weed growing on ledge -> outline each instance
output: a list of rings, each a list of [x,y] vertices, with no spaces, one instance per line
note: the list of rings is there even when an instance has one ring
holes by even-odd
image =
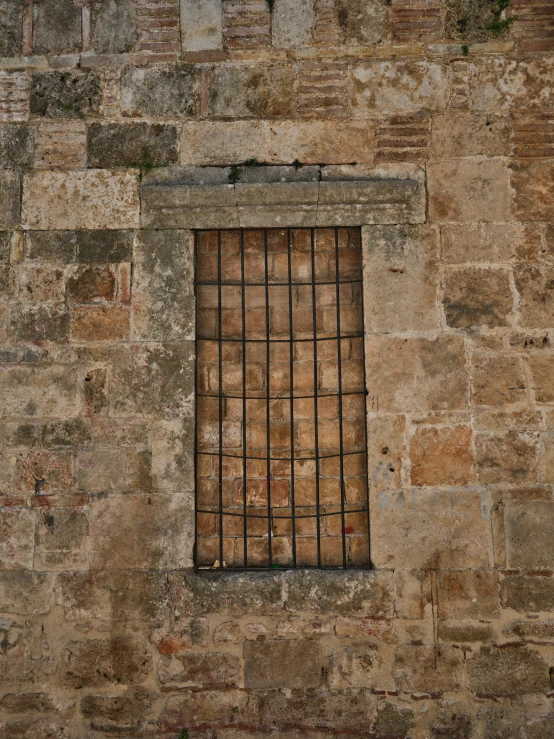
[[[189,736],[188,729],[184,727],[179,735],[178,739],[189,739]]]
[[[228,176],[228,179],[230,183],[234,184],[240,180],[241,176],[241,168],[237,165],[232,165],[231,170]]]

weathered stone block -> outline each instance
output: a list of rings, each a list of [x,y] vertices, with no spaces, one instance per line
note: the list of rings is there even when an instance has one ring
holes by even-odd
[[[206,51],[222,49],[223,45],[223,19],[222,0],[181,0],[181,22],[183,51],[190,52]]]
[[[474,326],[486,326],[490,328],[509,325],[514,304],[514,298],[511,291],[509,281],[509,274],[506,270],[476,267],[468,267],[448,271],[445,278],[443,303],[446,319],[449,326],[456,328],[470,328]]]
[[[33,72],[30,102],[31,114],[38,117],[57,118],[81,118],[96,115],[99,111],[101,96],[100,82],[97,73],[92,71],[82,72],[72,71]]]
[[[5,57],[15,56],[21,53],[22,37],[23,33],[23,15],[24,7],[19,0],[4,0],[0,6],[1,11],[0,32],[0,56]]]
[[[476,111],[483,112],[509,112],[514,109],[543,111],[554,103],[554,91],[550,84],[554,77],[554,60],[547,54],[536,58],[524,59],[513,59],[508,56],[496,55],[483,55],[475,65],[470,84],[470,98]]]
[[[541,264],[537,265],[524,264],[515,266],[514,273],[515,285],[520,297],[519,310],[521,325],[525,327],[534,328],[551,327],[554,322],[554,268],[549,265]]]
[[[363,645],[356,644],[347,646],[344,650],[332,654],[329,660],[328,677],[330,688],[367,688],[375,686],[378,672],[381,662],[379,658],[377,649],[371,645]]]
[[[136,9],[132,0],[101,0],[101,2],[96,2],[91,5],[91,41],[93,50],[101,54],[118,54],[132,51],[135,45],[136,23]]]
[[[272,45],[278,48],[297,48],[307,45],[311,39],[315,23],[315,17],[313,3],[309,0],[276,0],[272,13]]]
[[[144,68],[128,68],[123,72],[121,84],[121,102],[123,114],[131,116],[181,116],[190,117],[196,114],[195,89],[198,71],[193,65],[179,64],[181,65],[163,65]]]
[[[377,717],[374,728],[375,734],[378,739],[384,739],[390,736],[405,736],[414,725],[414,711],[409,708],[403,708],[390,702],[379,702],[377,709]]]
[[[62,654],[63,665],[62,670],[62,679],[66,686],[76,688],[102,686],[125,683],[130,684],[141,683],[147,676],[151,670],[152,659],[147,647],[135,638],[114,637],[108,640],[75,641],[69,644],[64,650]]]
[[[554,579],[550,577],[538,576],[510,576],[503,579],[501,585],[502,602],[505,607],[524,612],[551,611],[554,607]]]
[[[114,270],[107,266],[86,266],[74,269],[67,281],[67,298],[70,303],[88,303],[95,302],[114,301],[116,296],[116,275]]]
[[[33,50],[35,54],[65,54],[80,51],[81,47],[81,9],[71,0],[39,0],[33,4]]]
[[[481,483],[492,484],[507,482],[512,483],[531,482],[537,480],[537,462],[538,442],[537,435],[531,432],[512,430],[499,435],[477,434],[475,440],[475,461],[478,478]]]
[[[471,161],[458,160],[436,163],[431,163],[428,167],[429,215],[435,221],[473,222],[502,222],[510,219],[509,183],[508,171],[505,163],[497,160],[489,160]]]
[[[54,231],[46,231],[28,232],[26,236],[28,253],[30,259],[68,263],[77,261],[85,263],[107,263],[130,262],[132,258],[132,233],[128,231]]]
[[[16,341],[39,342],[43,341],[60,342],[67,341],[69,334],[69,313],[66,306],[62,304],[41,304],[37,305],[24,305],[14,306],[10,313],[8,333]]]
[[[188,653],[193,646],[206,646],[208,641],[209,623],[205,618],[180,618],[170,626],[159,628],[152,632],[150,639],[160,654],[168,656]],[[214,642],[231,641],[228,639],[217,639],[216,634],[225,631],[225,623],[214,631]],[[237,624],[230,622],[236,633],[240,634],[240,630]]]
[[[20,695],[12,694],[7,693],[0,702],[0,708],[7,713],[16,713],[47,712],[56,710],[55,701],[48,693],[36,692],[32,693],[24,693]]]
[[[496,223],[468,224],[446,224],[441,227],[441,257],[447,264],[456,264],[473,262],[502,263],[509,263],[515,256],[526,252],[530,244],[539,240],[533,230],[526,224]]]
[[[191,231],[167,230],[165,231],[141,231],[135,245],[135,249],[132,291],[134,306],[133,338],[137,340],[160,340],[164,341],[194,339],[195,329],[195,303],[193,282],[194,256],[194,240]]]
[[[112,351],[111,412],[115,417],[136,415],[162,418],[191,417],[193,413],[192,401],[194,389],[194,359],[192,342],[185,342],[181,344],[147,345],[138,345],[117,347]]]
[[[353,117],[365,117],[376,114],[381,115],[405,115],[423,110],[442,110],[447,106],[448,92],[447,74],[444,67],[436,62],[424,61],[375,61],[355,66],[353,70]]]
[[[467,388],[468,382],[462,337],[443,336],[436,339],[379,337],[371,336],[366,338],[367,385],[370,395],[368,409],[381,411],[410,412],[433,410],[453,410],[464,409],[467,404]]]
[[[368,472],[372,490],[383,489],[398,489],[401,485],[402,460],[405,454],[405,416],[385,415],[378,416],[372,415],[368,421],[367,435],[368,457]]]
[[[212,724],[241,725],[256,725],[259,720],[259,713],[256,699],[251,697],[246,691],[234,690],[221,691],[213,690],[205,690],[184,693],[172,696],[168,699],[162,713],[161,720],[165,730],[181,731],[183,726],[183,716],[187,716],[187,727],[203,726]]]
[[[71,309],[71,338],[75,341],[85,341],[89,342],[104,341],[122,341],[129,338],[130,330],[130,313],[128,308],[121,306],[82,306]]]
[[[47,265],[36,264],[27,266],[19,273],[20,293],[21,299],[31,301],[34,303],[46,301],[50,302],[61,303],[65,298],[65,274],[63,268]]]
[[[355,45],[376,44],[382,42],[387,34],[387,9],[385,0],[374,0],[370,3],[363,0],[338,0],[337,6],[338,12],[338,21],[344,35],[345,43]]]
[[[2,604],[2,612],[6,613],[31,616],[45,614],[49,612],[51,605],[51,598],[53,586],[53,580],[51,574],[41,574],[21,570],[17,571],[0,571],[0,597]]]
[[[423,226],[376,226],[363,229],[363,251],[365,275],[364,290],[365,325],[367,330],[375,332],[431,331],[439,329],[439,319],[437,305],[439,276],[438,235],[436,229]]]
[[[119,124],[93,124],[88,125],[87,132],[87,158],[88,166],[101,168],[142,166],[149,167],[169,164],[177,161],[178,130],[175,126],[143,123]]]
[[[90,534],[91,540],[91,566],[96,569],[126,569],[133,568],[166,569],[186,568],[192,566],[192,553],[194,522],[192,495],[172,493],[171,495],[114,495],[93,501],[91,512]]]
[[[477,357],[473,360],[472,375],[472,401],[475,405],[494,406],[503,406],[518,403],[525,403],[527,392],[526,382],[523,364],[519,358],[501,356],[487,357]]]
[[[411,476],[411,484],[419,486],[431,485],[446,486],[456,486],[470,484],[473,474],[473,460],[471,452],[471,428],[467,426],[456,426],[452,428],[425,427],[417,429],[410,442]]]
[[[32,569],[33,555],[36,518],[34,511],[26,509],[19,509],[3,507],[0,510],[0,569],[7,570]]]
[[[158,674],[161,684],[167,683],[197,687],[208,686],[220,686],[224,687],[237,686],[241,678],[240,661],[235,655],[220,653],[198,654],[189,653],[179,657],[163,658],[160,662],[158,668]],[[251,642],[246,642],[245,646]]]
[[[554,503],[547,501],[510,501],[506,509],[507,539],[508,543],[509,563],[511,567],[532,570],[554,570],[554,548],[552,544],[552,527],[554,523]]]
[[[445,159],[458,157],[479,156],[507,156],[510,152],[510,124],[508,118],[475,114],[458,111],[434,117],[432,123],[432,146],[435,157]]]
[[[296,160],[308,164],[324,163],[331,164],[352,161],[371,165],[374,158],[374,131],[370,121],[343,121],[339,127],[335,121],[318,120],[308,121],[238,121],[189,121],[184,124],[181,145],[181,162],[186,165],[218,165],[239,164],[252,158],[271,164],[289,164]]]
[[[403,645],[396,648],[392,674],[398,689],[407,692],[438,694],[459,689],[462,679],[463,656],[460,650],[447,646],[429,646]]]
[[[34,492],[38,494],[37,480],[43,481],[40,485],[40,492],[50,494],[69,492],[73,484],[73,454],[69,451],[61,451],[53,452],[39,449],[28,453],[23,457],[19,457],[16,461],[14,486],[17,491],[29,493]]]
[[[491,553],[490,525],[488,511],[483,508],[481,495],[472,492],[444,493],[418,490],[411,493],[395,492],[383,492],[376,494],[376,499],[372,505],[372,515],[373,525],[371,543],[373,565],[379,568],[434,569],[461,567],[473,568],[489,566]],[[390,537],[391,526],[397,532],[394,540]]]
[[[69,373],[64,365],[36,368],[23,366],[3,369],[0,373],[0,396],[2,400],[0,407],[0,412],[3,418],[10,416],[65,417],[73,417],[79,414],[78,389],[78,378],[77,373]]]
[[[213,115],[221,118],[244,117],[281,117],[293,115],[293,103],[295,72],[291,66],[275,65],[264,65],[263,70],[256,66],[241,64],[237,66],[219,66],[215,69],[210,98],[210,106]]]
[[[165,492],[172,490],[183,490],[189,488],[194,477],[194,424],[192,418],[183,420],[176,420],[158,421],[153,424],[151,433],[152,445],[152,475],[154,491]]]
[[[245,687],[258,689],[297,688],[305,689],[318,687],[322,680],[322,665],[319,645],[314,641],[299,642],[277,641],[244,641],[245,676]]]
[[[83,716],[90,719],[97,729],[109,731],[114,731],[135,728],[141,724],[151,711],[154,700],[154,694],[147,689],[137,688],[129,690],[117,696],[87,695],[81,701],[80,708]]]
[[[0,127],[0,167],[7,169],[31,168],[33,164],[34,148],[34,132],[29,126],[22,124],[8,124]]]
[[[17,277],[13,268],[1,265],[0,268],[0,300],[5,301],[15,298],[18,291]]]
[[[473,624],[455,623],[442,622],[438,624],[437,635],[441,641],[459,643],[484,642],[486,643],[492,641],[494,637],[493,629],[489,626]]]
[[[69,508],[56,507],[52,510],[40,511],[37,530],[37,537],[35,555],[35,569],[40,570],[71,569],[82,569],[88,567],[88,512],[86,508],[77,507]]]
[[[163,620],[166,604],[167,591],[163,576],[153,572],[115,570],[102,572],[62,572],[57,576],[55,592],[57,603],[64,609],[65,617],[70,622],[91,619],[119,622],[123,621],[136,622]]]
[[[517,695],[542,692],[548,689],[549,685],[548,666],[537,652],[523,647],[506,646],[508,647],[482,647],[480,653],[468,661],[469,688],[474,692],[483,695],[494,696]]]
[[[62,447],[81,445],[91,442],[91,430],[89,424],[80,418],[66,421],[57,421],[45,423],[42,428],[42,442],[44,447],[48,448],[61,446]]]
[[[554,368],[549,357],[531,356],[528,363],[531,371],[532,383],[536,401],[539,403],[550,403],[554,402]]]
[[[39,736],[45,739],[70,739],[71,735],[70,731],[70,727],[67,721],[40,718],[24,718],[20,717],[15,719],[0,721],[0,739],[32,739],[32,737]]]
[[[20,177],[17,173],[7,170],[0,170],[0,229],[10,229],[20,224],[20,207],[21,185]]]
[[[25,225],[31,229],[43,230],[56,229],[70,230],[81,229],[125,229],[137,227],[139,222],[139,207],[138,180],[135,172],[96,170],[65,172],[37,172],[25,177],[23,200],[23,217]]]

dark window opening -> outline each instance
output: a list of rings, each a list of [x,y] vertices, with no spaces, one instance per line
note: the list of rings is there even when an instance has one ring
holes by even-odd
[[[195,235],[197,315],[196,352],[196,535],[195,562],[198,568],[222,569],[335,568],[369,567],[369,523],[361,236],[359,228],[196,231]]]

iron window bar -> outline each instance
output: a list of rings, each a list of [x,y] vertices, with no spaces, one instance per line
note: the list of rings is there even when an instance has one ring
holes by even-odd
[[[287,229],[287,282],[274,282],[269,279],[268,248],[268,231],[264,229],[264,282],[248,282],[245,278],[245,230],[239,229],[240,280],[222,281],[222,230],[217,230],[217,280],[196,280],[195,286],[217,287],[217,327],[215,336],[196,336],[196,341],[217,343],[218,393],[198,392],[198,373],[195,377],[196,397],[218,398],[218,451],[200,450],[198,439],[198,403],[195,445],[195,458],[202,455],[218,457],[218,504],[215,509],[200,507],[196,494],[196,513],[218,517],[218,562],[208,568],[195,562],[198,569],[256,571],[291,568],[290,564],[274,564],[272,548],[272,522],[280,519],[291,520],[292,569],[297,567],[297,545],[296,520],[316,518],[317,568],[325,569],[368,568],[369,564],[369,505],[352,509],[346,507],[344,458],[351,455],[367,455],[367,419],[365,411],[366,389],[343,391],[342,342],[347,339],[362,339],[361,354],[364,388],[366,384],[363,332],[341,333],[341,285],[362,283],[362,279],[340,279],[339,228],[334,228],[335,280],[316,280],[315,229],[310,229],[311,280],[297,281],[292,279],[291,242],[291,229]],[[311,398],[314,402],[314,457],[296,453],[294,426],[294,400]],[[343,398],[350,395],[364,396],[363,422],[365,434],[363,449],[345,450],[343,420]],[[336,396],[338,405],[339,449],[337,453],[321,453],[319,445],[319,417],[318,400]],[[289,400],[290,457],[272,456],[270,400]],[[360,565],[347,560],[346,515],[365,513],[367,517],[367,530],[368,564]],[[266,395],[248,395],[246,377],[246,346],[252,343],[264,343],[266,348]],[[265,401],[266,452],[263,456],[247,454],[247,400]],[[266,461],[267,514],[249,513],[247,486],[247,460]],[[312,395],[293,394],[295,364],[294,345],[301,342],[313,342],[314,391]],[[314,514],[297,513],[295,495],[295,462],[315,460],[315,506],[302,504],[302,507],[316,508]],[[242,459],[242,512],[225,510],[223,502],[223,458]],[[223,393],[223,345],[227,342],[240,342],[242,350],[242,393],[234,395]],[[225,451],[223,442],[224,404],[227,399],[242,400],[242,452],[234,454]],[[272,473],[270,464],[275,461],[290,462],[290,515],[276,515],[271,500]],[[321,520],[331,516],[341,516],[342,565],[322,564],[321,542]],[[334,511],[326,510],[330,504],[320,505],[320,461],[333,458],[339,458],[340,510]],[[248,287],[265,287],[265,338],[248,338],[246,332],[246,296]],[[318,392],[318,343],[327,341],[337,341],[336,361],[338,392]],[[317,335],[317,287],[321,285],[334,285],[336,296],[336,334],[332,336]],[[243,518],[243,566],[226,566],[224,562],[224,516]],[[271,395],[271,346],[275,343],[289,344],[289,395]],[[311,287],[312,305],[312,337],[294,337],[294,311],[293,288],[297,286]],[[288,338],[270,337],[270,287],[288,287]],[[248,518],[267,520],[267,566],[248,565]],[[223,335],[223,310],[232,310],[223,305],[222,289],[229,286],[240,287],[241,299],[241,337]],[[198,265],[198,240],[200,232],[195,233],[195,258]],[[360,312],[363,321],[363,291],[360,292]],[[198,543],[198,518],[196,524],[196,539]],[[303,569],[315,566],[302,564]]]

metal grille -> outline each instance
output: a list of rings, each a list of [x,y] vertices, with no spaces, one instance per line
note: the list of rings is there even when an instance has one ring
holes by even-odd
[[[197,314],[196,351],[196,567],[202,569],[269,569],[306,567],[329,568],[369,567],[369,509],[368,502],[361,234],[359,229],[325,229],[237,230],[199,231],[195,234]]]

